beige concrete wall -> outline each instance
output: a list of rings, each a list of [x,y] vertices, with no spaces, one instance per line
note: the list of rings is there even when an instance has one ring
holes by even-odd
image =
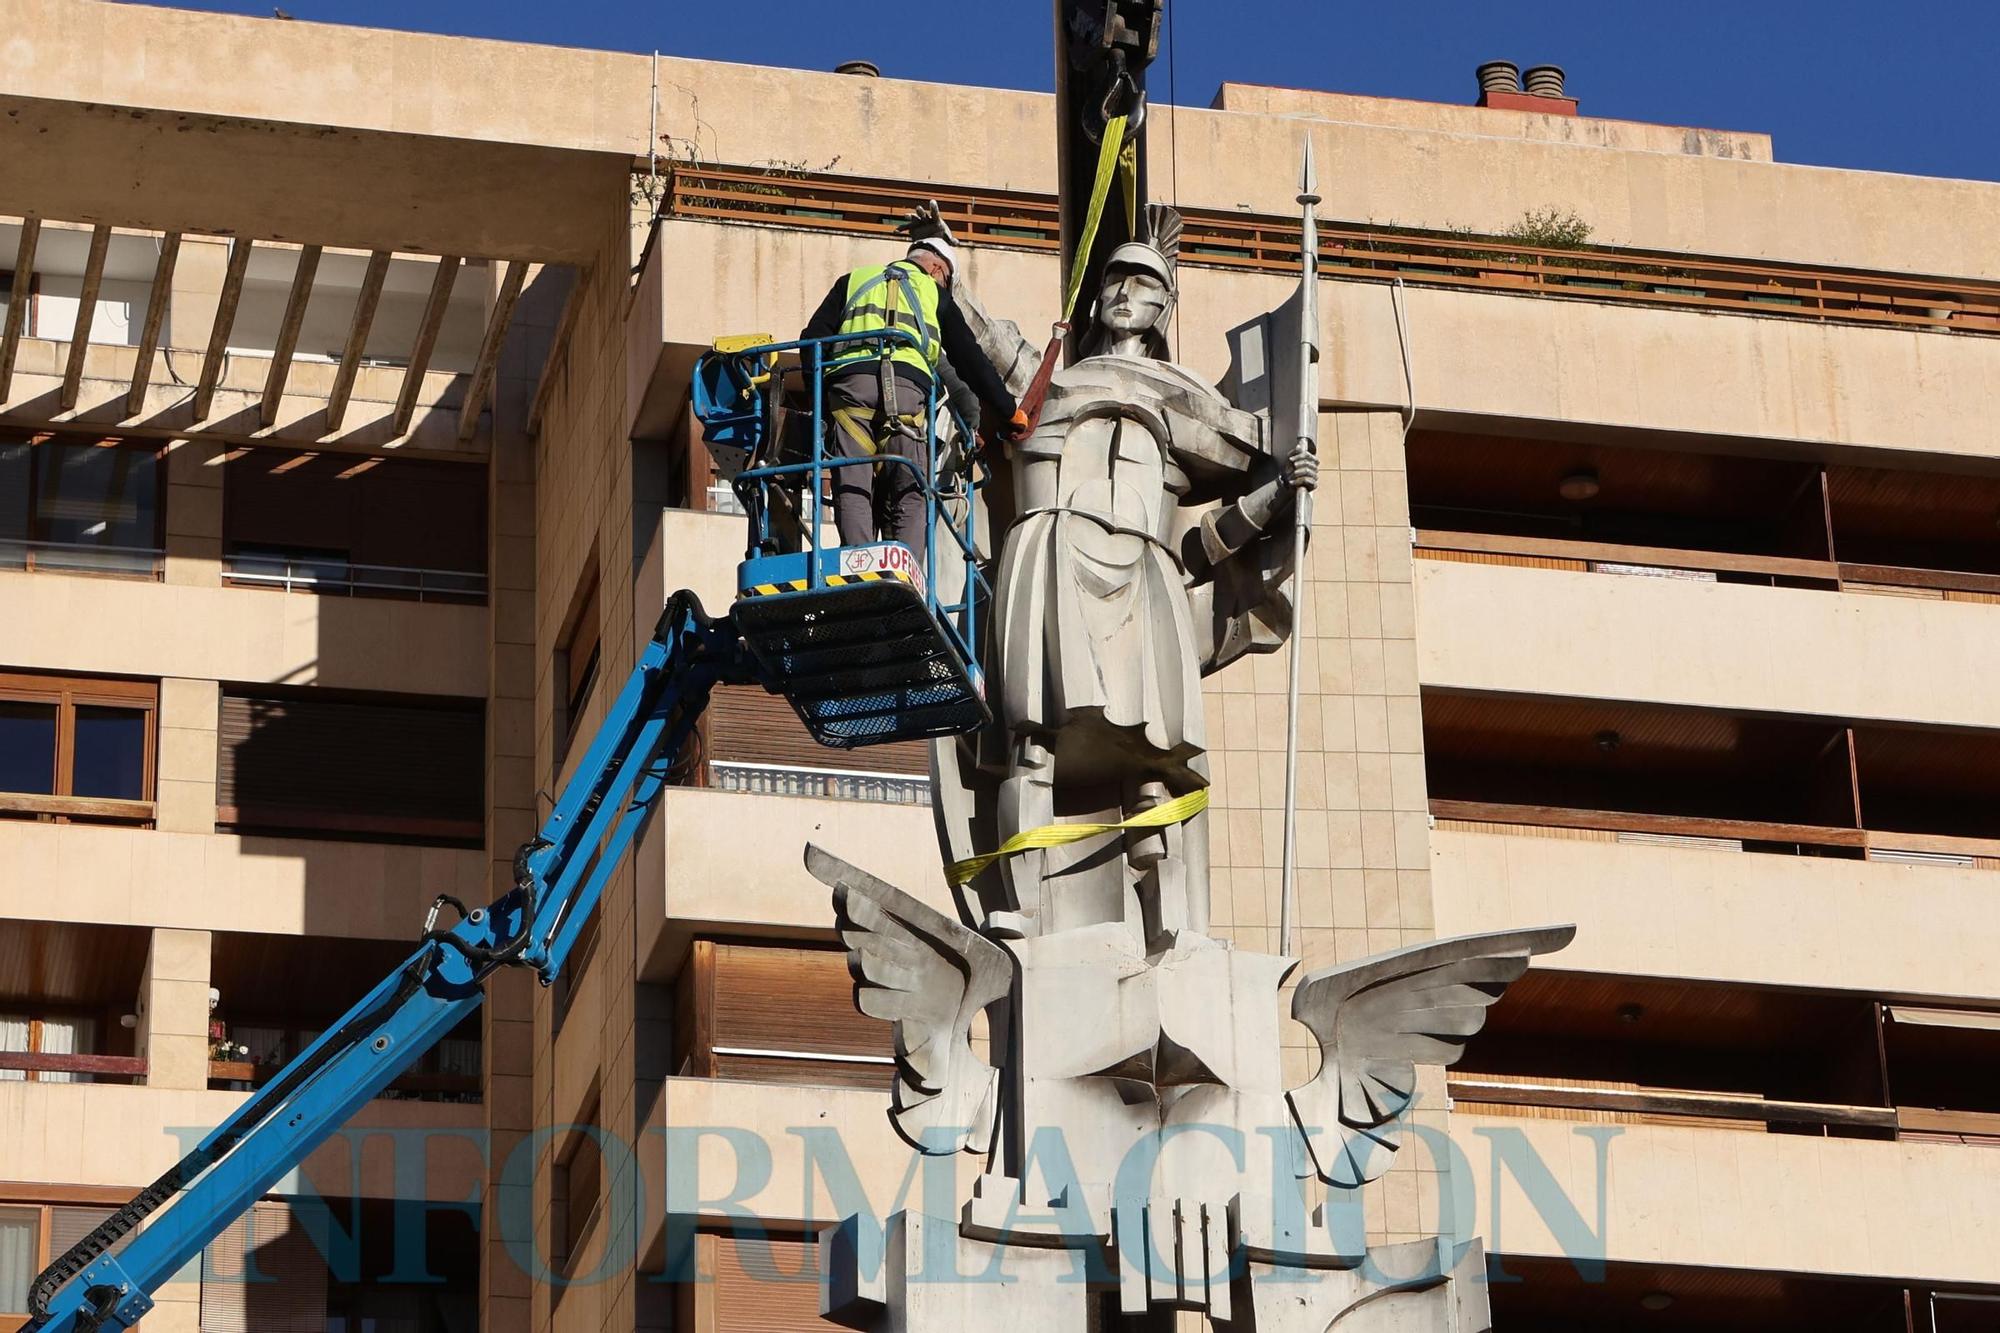
[[[180,929],[413,940],[434,895],[449,892],[469,903],[484,902],[487,858],[479,851],[405,845],[7,821],[0,824],[0,859],[9,869],[0,879],[0,919],[122,923]]]
[[[486,607],[372,598],[325,597],[260,589],[163,585],[137,580],[0,571],[0,622],[11,626],[4,655],[10,666],[82,673],[121,674],[481,697],[486,694]]]
[[[0,1082],[0,1179],[56,1181],[71,1184],[138,1189],[161,1174],[246,1099],[248,1094],[109,1085]],[[349,1134],[332,1138],[303,1163],[302,1174],[279,1183],[272,1193],[297,1192],[298,1181],[332,1197],[396,1198],[396,1140],[369,1130],[426,1131],[424,1198],[459,1202],[472,1196],[484,1173],[484,1151],[479,1141],[480,1107],[457,1104],[378,1100],[369,1103],[348,1125]],[[354,1162],[354,1143],[360,1143],[361,1161]]]
[[[1417,411],[1429,418],[1547,423],[1556,432],[1631,430],[1762,451],[1789,445],[1915,453],[1950,458],[1991,458],[1997,449],[1982,423],[2000,415],[2000,340],[1962,335],[1817,324],[1790,318],[1653,309],[1587,301],[1411,287],[1404,294]],[[872,239],[670,220],[662,229],[660,334],[665,342],[700,348],[719,333],[759,331],[792,337],[834,276],[857,264],[892,257],[895,247]],[[1409,398],[1390,287],[1377,283],[1322,283],[1322,402],[1402,408]],[[1229,368],[1228,331],[1281,304],[1297,279],[1184,269],[1175,347],[1182,362],[1218,381]],[[966,279],[990,309],[1038,340],[1054,312],[1057,278],[1052,257],[986,248],[967,252]]]
[[[2000,1283],[2000,1155],[1959,1146],[1650,1126],[1590,1126],[1561,1121],[1460,1113],[1451,1122],[1451,1142],[1466,1155],[1479,1192],[1477,1220],[1489,1250],[1524,1256],[1560,1256],[1564,1249],[1509,1169],[1499,1193],[1500,1223],[1494,1224],[1495,1143],[1524,1141],[1592,1232],[1596,1231],[1597,1149],[1582,1130],[1609,1136],[1604,1254],[1616,1261],[1883,1278],[1911,1282]]]
[[[657,519],[635,507],[634,451],[627,434],[626,319],[629,268],[635,256],[633,217],[627,200],[612,196],[588,208],[597,255],[572,299],[577,303],[568,342],[551,361],[541,429],[533,447],[533,489],[521,486],[511,494],[522,529],[533,534],[533,602],[501,648],[529,668],[532,755],[523,768],[538,786],[556,792],[635,662],[641,633],[649,634],[659,609],[635,597],[635,575],[657,533]],[[597,1088],[597,1125],[629,1141],[636,1135],[642,1091],[636,1047],[640,1024],[635,978],[634,875],[630,858],[609,883],[599,907],[599,945],[579,983],[594,987],[590,1007],[571,1012],[560,1035],[565,1048],[576,1050],[575,1074],[558,1074],[551,996],[538,989],[525,996],[532,1050],[505,1128],[509,1136],[574,1121],[584,1086]],[[597,578],[600,655],[597,682],[573,730],[579,740],[559,759],[554,724],[558,684],[554,672],[556,644],[583,582]],[[481,1327],[505,1333],[552,1328],[556,1305],[547,1284],[529,1283],[503,1251],[497,1227],[488,1228]],[[565,1322],[595,1310],[606,1327],[634,1326],[632,1274],[626,1271],[567,1311]],[[550,1160],[545,1156],[529,1208],[545,1235],[551,1220]]]
[[[2000,702],[1986,684],[1989,666],[2000,657],[2000,619],[1980,604],[1437,561],[1415,561],[1420,679],[1428,686],[1628,700],[1845,718],[2000,728]]]
[[[804,869],[805,844],[814,842],[902,888],[940,910],[956,915],[941,873],[931,808],[828,799],[774,797],[689,788],[670,789],[638,850],[640,955],[649,979],[663,979],[678,972],[688,939],[699,933],[829,937],[834,924],[829,890]]]
[[[1371,96],[1224,81],[1215,98],[1212,109],[1253,115],[1309,118],[1327,121],[1490,138],[1513,138],[1641,152],[1681,153],[1768,162],[1772,160],[1772,141],[1767,133],[1714,130],[1596,117],[1473,106],[1474,83],[1470,66],[1463,89],[1468,95],[1466,104]]]
[[[2000,999],[2000,981],[1988,962],[2000,948],[2000,902],[1991,870],[1578,841],[1515,833],[1438,829],[1431,833],[1434,897],[1438,931],[1447,935],[1557,922],[1577,923],[1577,940],[1550,962],[1563,968],[1592,972],[1974,1000]]]
[[[416,134],[644,155],[653,116],[652,61],[638,56],[50,0],[21,0],[0,65],[0,89],[20,95]],[[1532,208],[1575,207],[1605,243],[1918,272],[2000,277],[2000,185],[1850,171],[1454,131],[1441,115],[1437,129],[1322,121],[1312,124],[1329,217],[1498,231]],[[857,174],[1047,190],[1054,182],[1052,100],[1043,95],[668,59],[659,61],[659,130],[703,161],[793,163]],[[1164,107],[1149,122],[1149,154],[1175,163],[1181,201],[1211,207],[1292,213],[1299,121],[1282,116]],[[256,70],[256,77],[217,78],[217,70]],[[922,128],[949,139],[947,153]]]
[[[1768,452],[1773,442],[1886,450],[1953,458],[1991,458],[1996,446],[1981,424],[2000,410],[2000,340],[1951,334],[1817,324],[1790,318],[1653,309],[1565,299],[1410,287],[1404,292],[1412,368],[1419,413],[1549,423],[1556,432],[1619,428],[1707,438],[1713,444]],[[1322,395],[1331,401],[1401,406],[1409,401],[1389,286],[1331,281],[1322,285]],[[1180,346],[1189,363],[1218,378],[1226,366],[1225,331],[1284,299],[1296,282],[1189,269],[1185,274]]]

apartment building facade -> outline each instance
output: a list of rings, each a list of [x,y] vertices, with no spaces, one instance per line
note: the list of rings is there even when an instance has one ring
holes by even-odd
[[[1308,969],[1436,936],[1570,919],[1578,941],[1517,985],[1459,1067],[1424,1088],[1415,1156],[1365,1195],[1369,1235],[1399,1240],[1458,1226],[1488,1238],[1496,1328],[1980,1330],[2000,1307],[2000,1103],[1986,1074],[2000,1041],[1996,711],[1981,670],[2000,645],[2000,185],[1787,166],[1764,136],[1589,119],[1571,104],[1452,106],[1226,84],[1210,108],[1155,109],[1147,149],[1186,214],[1175,357],[1219,380],[1231,328],[1280,302],[1295,281],[1298,141],[1312,135],[1325,184],[1321,492],[1305,584],[1299,948]],[[9,0],[0,83],[0,1001],[0,1330],[39,1262],[142,1184],[405,954],[434,895],[492,897],[676,588],[726,608],[744,535],[688,415],[689,369],[715,336],[796,330],[835,274],[891,254],[890,219],[934,196],[962,235],[966,280],[1029,331],[1057,307],[1053,101],[1033,94],[51,0]],[[909,1185],[910,1155],[885,1122],[887,1031],[854,1015],[824,891],[800,865],[809,838],[945,908],[921,750],[817,751],[775,697],[725,690],[556,987],[503,977],[469,1024],[172,1288],[145,1326],[549,1330],[814,1327],[811,1230],[858,1206],[883,1215]],[[1275,948],[1285,714],[1282,658],[1239,661],[1208,681],[1216,928],[1247,948]],[[1286,1060],[1302,1080],[1317,1057],[1301,1028]]]

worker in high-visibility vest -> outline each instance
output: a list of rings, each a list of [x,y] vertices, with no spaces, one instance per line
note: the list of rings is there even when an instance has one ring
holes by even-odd
[[[957,262],[952,246],[942,238],[927,237],[912,243],[904,260],[855,269],[835,282],[803,331],[803,340],[902,328],[914,336],[917,346],[895,346],[883,357],[880,343],[859,343],[829,348],[823,401],[831,428],[831,448],[842,458],[869,458],[893,455],[911,459],[916,469],[898,465],[834,468],[835,513],[842,545],[863,545],[882,537],[908,545],[922,570],[927,550],[921,471],[925,466],[925,405],[931,384],[947,367],[1006,423],[1002,433],[1011,440],[1026,436],[1028,420],[946,291]]]

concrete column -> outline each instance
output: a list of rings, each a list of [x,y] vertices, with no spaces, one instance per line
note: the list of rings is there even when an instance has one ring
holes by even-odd
[[[165,831],[209,833],[215,829],[218,750],[219,685],[216,681],[164,678],[160,686],[158,762],[156,776],[156,827]]]
[[[211,932],[155,927],[139,993],[137,1041],[140,1054],[148,1061],[147,1087],[204,1090],[207,1086]]]
[[[220,586],[221,578],[223,488],[222,445],[213,441],[184,440],[175,442],[167,456],[165,505],[166,531],[166,583],[185,586]]]

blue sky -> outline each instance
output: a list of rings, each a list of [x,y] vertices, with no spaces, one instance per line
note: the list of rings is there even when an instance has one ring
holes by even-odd
[[[2000,111],[1991,73],[2000,51],[2000,0],[1695,0],[1643,7],[1626,0],[1441,0],[1354,4],[1331,0],[1169,0],[1176,39],[1164,45],[1154,77],[1155,98],[1205,106],[1223,79],[1457,102],[1470,101],[1475,64],[1493,58],[1564,65],[1586,114],[1772,133],[1781,161],[2000,181]],[[764,0],[758,4],[629,0],[275,0],[299,18],[557,44],[815,68],[853,57],[873,58],[890,76],[1034,89],[1052,85],[1050,0],[934,0],[927,6]],[[274,0],[178,0],[187,7],[269,15]]]

